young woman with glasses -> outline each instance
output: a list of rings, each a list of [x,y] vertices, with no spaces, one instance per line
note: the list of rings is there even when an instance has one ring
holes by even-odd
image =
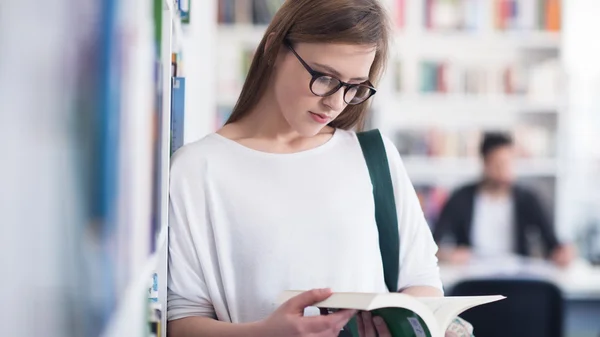
[[[239,99],[230,118],[222,129],[180,149],[173,157],[170,192],[170,242],[168,292],[168,326],[171,337],[248,336],[336,336],[356,311],[341,311],[327,315],[303,316],[305,308],[328,297],[334,291],[387,292],[383,273],[370,177],[354,129],[361,128],[367,112],[369,98],[376,94],[375,84],[381,75],[387,58],[389,30],[386,14],[377,0],[287,0],[275,15],[257,49]],[[399,155],[393,144],[386,138],[385,143],[396,198],[401,245],[399,287],[403,293],[418,296],[442,296],[442,289],[435,255],[437,249]],[[388,329],[366,313],[360,313],[359,326],[363,337],[389,336]],[[280,306],[276,302],[280,292],[289,289],[308,290]]]

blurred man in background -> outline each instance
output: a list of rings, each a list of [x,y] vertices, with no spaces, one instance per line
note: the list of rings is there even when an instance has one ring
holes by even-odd
[[[512,139],[506,135],[498,133],[485,134],[480,150],[483,162],[483,176],[480,181],[461,187],[454,192],[444,206],[434,229],[435,240],[441,248],[439,254],[440,260],[452,263],[464,263],[474,255],[481,257],[494,257],[515,255],[532,256],[534,250],[528,237],[531,232],[538,232],[546,256],[560,266],[567,266],[575,255],[572,246],[560,244],[538,197],[531,191],[521,186],[516,185],[513,170],[514,152]],[[448,241],[452,243],[451,247],[447,247]]]

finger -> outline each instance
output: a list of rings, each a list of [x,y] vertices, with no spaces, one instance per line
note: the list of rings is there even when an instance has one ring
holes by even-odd
[[[338,331],[348,324],[349,321],[357,314],[357,310],[344,310],[344,314],[340,316],[336,327]]]
[[[356,311],[354,310],[340,310],[338,312],[324,316],[320,316],[302,317],[303,324],[305,328],[303,330],[309,333],[317,333],[334,330],[338,331],[342,329],[353,316],[355,315]]]
[[[372,316],[370,312],[367,311],[362,313],[362,319],[365,331],[364,337],[376,337],[376,334],[374,325],[372,320]]]
[[[363,313],[359,314],[359,318],[358,316],[356,320],[357,323],[359,335],[361,337],[365,337],[365,330],[364,325],[362,319],[362,314]]]
[[[328,298],[332,293],[330,289],[312,289],[314,290],[307,291],[293,297],[287,301],[284,305],[286,309],[295,313],[303,312],[305,308],[313,305],[318,302],[322,301]]]
[[[373,318],[373,321],[378,334],[378,337],[390,337],[392,336],[387,325],[383,319],[382,317],[377,316]]]

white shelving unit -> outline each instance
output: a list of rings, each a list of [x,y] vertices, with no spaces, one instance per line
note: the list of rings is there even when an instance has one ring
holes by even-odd
[[[497,86],[500,81],[493,77],[486,78],[487,91],[475,94],[452,92],[451,87],[448,93],[422,93],[421,61],[438,61],[447,65],[472,66],[497,71],[506,67],[520,66],[529,69],[530,65],[540,61],[540,54],[548,58],[556,57],[560,63],[562,41],[561,33],[548,31],[499,31],[494,28],[492,1],[479,3],[490,7],[482,9],[478,29],[473,31],[458,31],[428,30],[424,25],[424,2],[417,0],[405,0],[405,25],[400,29],[396,29],[388,71],[379,86],[379,90],[374,102],[374,112],[371,126],[379,129],[394,140],[398,131],[440,130],[458,134],[476,129],[485,130],[511,130],[523,123],[533,122],[554,128],[557,135],[561,134],[566,98],[558,95],[506,94]],[[413,184],[421,186],[438,186],[447,189],[478,178],[481,168],[481,161],[476,157],[445,156],[441,155],[432,157],[417,155],[404,155],[403,159]],[[555,200],[563,170],[558,156],[523,157],[517,161],[515,171],[520,179],[544,180],[544,184],[551,182],[552,188],[542,188],[545,193],[555,190],[548,200]],[[396,1],[388,1],[391,11],[396,14]],[[558,147],[552,145],[548,152],[561,155]],[[558,213],[559,204],[555,202],[554,213]],[[397,91],[397,82],[401,85],[402,91]],[[399,63],[401,68],[399,75],[396,68]]]
[[[373,117],[370,125],[377,128],[394,140],[397,131],[433,128],[458,130],[478,128],[482,130],[491,129],[511,130],[524,121],[539,123],[544,127],[554,128],[557,135],[562,135],[566,97],[558,95],[540,95],[535,92],[523,95],[506,94],[494,86],[496,78],[489,79],[491,89],[484,93],[473,94],[461,93],[422,93],[420,80],[421,62],[425,60],[435,60],[462,65],[474,65],[495,70],[515,66],[530,69],[531,64],[536,64],[548,58],[560,60],[563,42],[561,33],[555,31],[537,30],[513,30],[499,31],[494,26],[494,2],[486,1],[479,3],[481,7],[477,21],[478,29],[470,31],[429,30],[424,26],[425,2],[420,0],[404,0],[404,25],[400,28],[394,25],[394,35],[387,72],[378,87],[378,92],[373,101]],[[233,107],[243,83],[242,67],[243,59],[242,51],[251,50],[258,45],[266,29],[266,25],[238,24],[217,24],[217,45],[218,90],[216,104],[222,107]],[[477,177],[480,167],[478,158],[429,157],[404,155],[404,160],[413,182],[434,184],[442,179],[448,187]],[[556,187],[563,171],[559,164],[559,157],[542,157],[523,158],[518,161],[516,171],[520,178],[553,179]],[[396,0],[383,0],[393,18],[397,18],[398,10]],[[395,88],[397,80],[396,65],[399,60],[402,67],[401,77],[402,91],[398,93]],[[561,155],[559,149],[552,146],[547,152]]]
[[[479,160],[472,158],[447,158],[441,157],[437,158],[419,157],[412,156],[404,159],[404,165],[414,184],[431,184],[457,181],[464,181],[476,176],[481,170],[481,164]],[[530,160],[524,159],[517,161],[515,170],[518,177],[554,177],[558,174],[555,160],[551,159],[536,159]]]
[[[153,149],[152,116],[147,115],[152,111],[151,93],[156,91],[152,84],[154,50],[147,45],[136,40],[137,44],[131,46],[132,62],[136,65],[126,78],[131,78],[124,87],[132,92],[126,92],[123,108],[128,112],[123,114],[126,127],[125,139],[131,140],[123,145],[125,151],[123,171],[132,176],[123,181],[123,191],[120,195],[124,202],[143,207],[122,219],[122,223],[127,224],[127,232],[122,235],[132,241],[129,248],[132,256],[131,269],[123,291],[119,296],[118,305],[107,328],[102,332],[104,337],[146,336],[150,317],[150,310],[160,309],[162,313],[161,335],[166,336],[165,316],[166,312],[167,257],[168,249],[168,207],[171,107],[171,55],[177,17],[174,0],[163,0],[162,10],[160,83],[162,95],[160,110],[161,120],[155,121],[161,126],[158,130],[157,149]],[[146,39],[151,40],[152,31],[151,18],[151,6],[147,5],[142,11],[136,11],[140,24],[138,30]],[[148,240],[152,221],[151,213],[159,214],[160,231],[154,243],[155,251],[149,255],[150,245]],[[154,272],[158,277],[158,303],[151,303],[148,297]],[[154,178],[151,173],[156,170],[161,173],[154,187],[159,189],[158,204],[154,204],[151,197]],[[140,158],[152,158],[154,153],[160,161],[142,160]],[[132,115],[138,116],[136,120],[129,120]],[[143,177],[139,177],[140,172],[144,172]],[[142,84],[149,84],[142,89]]]
[[[161,311],[160,336],[166,336],[167,283],[168,261],[168,220],[170,153],[171,121],[171,97],[172,75],[171,57],[173,50],[173,43],[179,39],[173,33],[181,31],[173,27],[180,27],[179,19],[176,13],[176,6],[173,0],[164,0],[162,27],[162,32],[161,59],[163,60],[162,69],[162,88],[163,96],[162,105],[161,156],[160,169],[161,175],[160,180],[161,184],[160,189],[160,217],[161,230],[156,245],[156,263],[154,271],[157,275],[158,283],[158,307]]]

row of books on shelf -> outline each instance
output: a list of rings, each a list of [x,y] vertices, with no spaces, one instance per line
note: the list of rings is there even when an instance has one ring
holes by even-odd
[[[560,0],[488,0],[484,1],[476,0],[425,0],[425,11],[424,24],[427,29],[438,30],[477,30],[484,29],[493,22],[493,28],[500,31],[515,30],[544,31],[559,31],[561,27],[561,9]]]
[[[560,61],[555,58],[549,58],[545,60],[527,65],[519,62],[512,62],[493,64],[485,64],[474,62],[428,58],[421,60],[419,64],[418,91],[424,93],[490,95],[526,95],[531,101],[540,102],[555,102],[561,90],[561,68]],[[219,91],[239,91],[248,71],[255,52],[255,46],[245,46],[239,50],[239,63],[238,67],[224,66],[219,79]],[[405,77],[405,64],[401,58],[394,62],[394,89],[398,92],[406,91],[410,85]]]
[[[456,128],[447,129],[435,127],[429,128],[416,128],[397,130],[394,136],[394,142],[400,154],[406,158],[414,157],[423,158],[478,158],[479,154],[481,141],[486,130],[479,128]],[[551,158],[555,156],[556,132],[546,127],[533,124],[521,124],[505,131],[513,137],[517,158]],[[216,115],[214,129],[220,128],[229,117],[233,108],[230,104],[219,104],[216,109]]]
[[[468,129],[456,129],[425,128],[419,129],[400,130],[396,132],[394,142],[400,154],[407,157],[448,158],[475,158],[479,157],[480,144],[486,131],[478,128]],[[555,156],[555,132],[544,127],[535,125],[519,125],[509,132],[514,139],[516,154],[518,158],[549,158]]]
[[[428,58],[421,60],[419,64],[418,81],[415,88],[418,92],[426,94],[434,93],[439,94],[466,94],[473,97],[479,96],[510,97],[525,97],[531,102],[540,103],[555,104],[561,92],[561,67],[559,59],[551,58],[527,65],[517,62],[486,64],[453,60],[452,61]],[[239,50],[238,67],[223,64],[218,81],[220,90],[226,96],[230,93],[237,94],[240,90],[254,56],[255,50],[254,46],[245,46]],[[401,59],[396,59],[391,70],[393,74],[393,86],[395,91],[399,93],[412,91],[411,86],[405,74],[406,63]]]
[[[444,62],[430,61],[422,61],[420,67],[420,91],[423,93],[450,93],[483,94],[493,92],[497,92],[508,95],[513,94],[521,94],[525,91],[521,78],[522,70],[518,69],[514,66],[496,67],[496,68]]]
[[[561,9],[560,0],[491,0],[487,1],[473,0],[424,0],[424,9],[423,26],[428,29],[435,30],[479,30],[492,23],[494,29],[502,31],[507,30],[560,31],[561,25]],[[285,0],[218,0],[217,20],[221,24],[263,25],[268,24]],[[408,0],[396,0],[393,16],[396,26],[401,28],[405,26]]]
[[[82,224],[80,241],[85,244],[80,257],[86,267],[81,276],[82,288],[89,297],[77,299],[84,303],[80,313],[87,335],[99,336],[107,333],[124,334],[119,329],[138,332],[135,336],[147,335],[149,325],[159,327],[164,304],[154,299],[161,286],[165,285],[164,275],[157,274],[150,287],[153,293],[139,301],[129,301],[132,287],[141,297],[143,293],[139,279],[152,276],[150,270],[160,244],[158,238],[163,226],[166,174],[164,165],[168,160],[166,115],[162,105],[168,97],[164,72],[168,66],[170,57],[164,54],[165,42],[171,40],[166,37],[164,21],[171,18],[164,11],[165,3],[180,14],[185,0],[176,3],[163,0],[151,0],[138,9],[131,5],[131,1],[109,1],[95,12],[93,18],[102,28],[90,36],[91,51],[106,58],[87,58],[80,72],[82,84],[78,87],[81,115],[85,119],[86,135],[89,139],[85,143],[88,165],[82,169],[85,185],[86,210],[90,213],[88,223]],[[177,65],[177,57],[173,57],[173,66]],[[137,315],[138,311],[151,314]]]
[[[222,24],[237,24],[246,25],[250,24],[257,25],[268,25],[279,8],[283,4],[284,0],[219,0],[217,18],[218,22]]]
[[[550,59],[543,62],[526,66],[515,63],[504,65],[480,65],[464,62],[452,62],[436,60],[424,60],[420,62],[418,91],[422,93],[460,94],[491,95],[527,95],[532,101],[541,102],[554,102],[560,91],[560,63],[555,59]],[[403,64],[400,60],[395,63],[396,70],[394,87],[398,93],[407,89],[403,71]]]

